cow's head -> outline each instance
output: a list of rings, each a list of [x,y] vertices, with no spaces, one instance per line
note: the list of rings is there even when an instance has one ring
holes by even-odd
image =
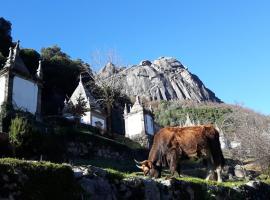
[[[136,164],[137,162],[136,166],[143,171],[144,175],[145,176],[149,175],[151,177],[159,178],[161,174],[161,172],[160,167],[155,165],[152,161],[147,160],[140,162],[135,160]]]

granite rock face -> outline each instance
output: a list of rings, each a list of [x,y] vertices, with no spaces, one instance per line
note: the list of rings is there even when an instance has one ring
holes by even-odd
[[[221,102],[221,100],[215,96],[213,92],[206,87],[198,77],[190,72],[177,60],[173,58],[169,57],[161,57],[152,62],[148,60],[141,61],[140,64],[133,66],[129,68],[118,68],[110,63],[105,66],[100,72],[97,76],[103,77],[105,79],[114,74],[116,75],[118,81],[123,89],[123,92],[129,96],[136,96],[138,95],[148,100],[192,100],[198,102],[206,101],[217,102]]]

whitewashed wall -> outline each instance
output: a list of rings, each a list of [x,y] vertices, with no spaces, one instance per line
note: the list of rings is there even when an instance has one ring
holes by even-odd
[[[137,135],[137,134],[141,134],[143,130],[144,124],[143,125],[144,121],[143,122],[142,117],[141,113],[137,113],[137,114],[130,115],[126,120],[126,124],[125,122],[126,128],[126,133],[127,137],[131,137]]]
[[[145,122],[146,132],[151,135],[154,135],[154,129],[153,120],[151,116],[147,114],[146,116],[145,114]]]
[[[0,107],[4,101],[5,95],[5,82],[6,78],[5,77],[1,77],[0,80]]]
[[[84,116],[81,117],[81,123],[83,123],[89,125],[91,124],[90,118],[91,120],[91,116],[90,112],[86,112]]]
[[[34,83],[30,81],[23,79],[19,77],[15,76],[14,78],[13,87],[12,100],[14,108],[15,107],[22,108],[33,114],[35,114],[37,106],[38,87],[37,84]]]
[[[78,103],[77,100],[80,95],[86,102],[87,100],[87,96],[85,92],[84,88],[81,82],[80,81],[77,87],[70,98],[70,100],[75,106]],[[86,107],[89,108],[90,108],[90,104],[87,104]]]
[[[102,123],[102,128],[105,129],[105,121],[103,119],[96,116],[93,116],[92,114],[92,126],[96,126],[96,124],[95,123],[99,121]]]

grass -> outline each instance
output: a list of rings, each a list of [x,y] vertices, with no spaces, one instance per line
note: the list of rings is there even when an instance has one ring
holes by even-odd
[[[58,197],[61,199],[77,199],[74,195],[74,191],[79,191],[79,189],[74,185],[73,174],[69,166],[47,162],[34,162],[14,159],[12,158],[0,159],[0,178],[2,174],[7,174],[10,179],[14,179],[13,182],[19,183],[15,174],[19,171],[22,173],[27,175],[26,183],[23,183],[22,190],[25,196],[23,199],[48,199]],[[231,199],[237,199],[242,198],[242,194],[233,188],[246,184],[246,181],[233,181],[235,182],[228,181],[220,183],[213,181],[207,181],[203,179],[189,176],[173,179],[179,182],[172,186],[180,189],[187,186],[186,182],[193,189],[195,197],[200,197],[200,199],[213,199],[217,195],[226,195]],[[134,162],[107,160],[93,159],[91,160],[77,160],[75,165],[91,165],[103,168],[107,172],[106,177],[111,183],[116,183],[124,179],[133,178],[142,178],[144,173],[130,169],[134,166]],[[161,179],[157,179],[159,184],[159,180],[164,180],[169,173],[168,169],[163,171]],[[270,179],[266,177],[263,182],[270,184]],[[149,177],[143,177],[147,179]]]
[[[217,199],[214,197],[219,196],[225,196],[230,199],[243,199],[243,197],[241,193],[236,190],[235,191],[235,187],[240,187],[240,186],[245,184],[247,182],[242,181],[232,182],[224,182],[220,183],[213,181],[207,181],[203,179],[192,177],[186,176],[188,177],[175,178],[176,181],[182,181],[182,184],[181,182],[177,183],[174,182],[172,188],[178,188],[185,191],[183,188],[187,187],[187,183],[188,183],[188,187],[192,188],[194,192],[194,195],[195,199]],[[118,171],[114,169],[108,168],[106,168],[107,173],[107,177],[110,181],[115,182],[116,180],[120,181],[124,179],[131,178],[142,178],[143,174],[140,172],[126,173]],[[159,179],[155,179],[158,181],[156,185],[160,185],[159,180],[163,180],[167,178],[163,177]]]
[[[186,181],[186,182],[190,182],[198,184],[205,184],[213,186],[220,186],[233,188],[234,187],[240,186],[246,183],[248,181],[227,181],[223,182],[219,183],[221,182],[212,181],[208,181],[204,179],[194,177],[190,177],[189,176],[185,177],[177,178],[177,180]]]
[[[43,162],[31,161],[20,160],[13,158],[1,158],[0,161],[0,165],[3,166],[10,166],[11,168],[15,168],[17,167],[28,170],[35,169],[53,170],[65,169],[69,169],[71,168],[65,165],[57,164],[49,162],[41,161]]]
[[[123,136],[124,135],[115,134],[115,138],[114,139],[118,142],[127,146],[130,148],[135,150],[139,149],[143,149],[145,148],[138,143],[128,138]]]
[[[120,160],[108,159],[96,158],[92,158],[87,160],[81,159],[74,160],[73,163],[76,165],[90,165],[98,167],[105,169],[109,169],[116,170],[123,173],[130,173],[134,172],[139,171],[138,167],[137,169],[133,160]]]
[[[131,177],[142,177],[143,175],[142,171],[136,167],[134,161],[132,160],[128,160],[120,161],[107,159],[93,158],[94,159],[86,160],[78,160],[74,161],[75,166],[76,165],[90,165],[102,168],[112,174],[112,176],[119,177],[116,179],[121,179]],[[189,172],[190,171],[195,171],[198,169],[194,169],[192,170],[183,170],[184,175],[185,176],[180,178],[176,177],[177,180],[179,180],[187,182],[191,182],[197,184],[204,184],[214,186],[218,186],[229,187],[231,188],[239,186],[244,184],[248,181],[226,181],[221,183],[214,181],[207,181],[204,179],[192,176]],[[162,179],[167,178],[165,177],[170,177],[170,172],[167,168],[162,171]],[[191,163],[195,163],[190,161],[186,163],[188,167]],[[264,182],[265,182],[269,181],[269,185],[270,183],[270,179],[264,180]],[[184,172],[186,171],[187,173]]]
[[[207,181],[203,179],[192,177],[190,177],[186,176],[188,177],[175,178],[176,181],[181,181],[176,184],[173,180],[172,185],[173,183],[172,188],[177,188],[181,191],[184,191],[188,189],[188,188],[192,188],[195,199],[216,199],[216,197],[223,197],[229,199],[243,199],[243,194],[236,190],[235,191],[235,187],[240,187],[240,186],[245,184],[247,182],[242,181],[232,182],[224,182],[220,183],[213,181]],[[112,169],[106,169],[107,173],[108,171],[107,177],[112,181],[119,180],[117,181],[122,180],[128,178],[142,178],[144,174],[136,172],[132,173],[125,173]],[[159,180],[163,180],[167,178],[163,177],[159,179],[155,179],[158,181],[156,185],[160,185]],[[183,194],[183,198],[185,198],[185,194]]]
[[[107,171],[110,177],[114,177],[121,180],[121,179],[133,177],[143,177],[143,173],[137,169],[133,170],[124,170],[123,168],[119,170],[118,167],[114,167],[113,165],[117,166],[119,163],[118,164],[111,162],[111,161],[107,163],[103,161],[99,160],[91,160],[87,163],[90,164],[90,163],[94,166],[100,167]],[[187,176],[183,176],[185,177],[175,177],[176,181],[177,180],[194,183],[195,184],[204,184],[214,186],[220,186],[233,188],[234,187],[240,186],[246,183],[248,181],[226,181],[221,183],[214,181],[207,181],[207,180],[195,177]],[[165,179],[170,176],[170,172],[167,170],[163,170],[161,179]],[[270,184],[270,179],[264,181],[269,181]],[[81,162],[82,165],[82,163],[86,164],[85,162]],[[125,162],[127,161],[122,161]]]
[[[109,168],[105,168],[105,169],[107,172],[107,177],[111,180],[115,180],[115,179],[119,180],[123,180],[125,178],[131,177],[133,176],[129,173],[126,173],[118,171],[114,169]]]

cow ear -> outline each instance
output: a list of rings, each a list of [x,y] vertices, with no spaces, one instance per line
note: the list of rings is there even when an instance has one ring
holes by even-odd
[[[148,166],[151,170],[153,168],[153,164],[150,160],[148,163]]]

